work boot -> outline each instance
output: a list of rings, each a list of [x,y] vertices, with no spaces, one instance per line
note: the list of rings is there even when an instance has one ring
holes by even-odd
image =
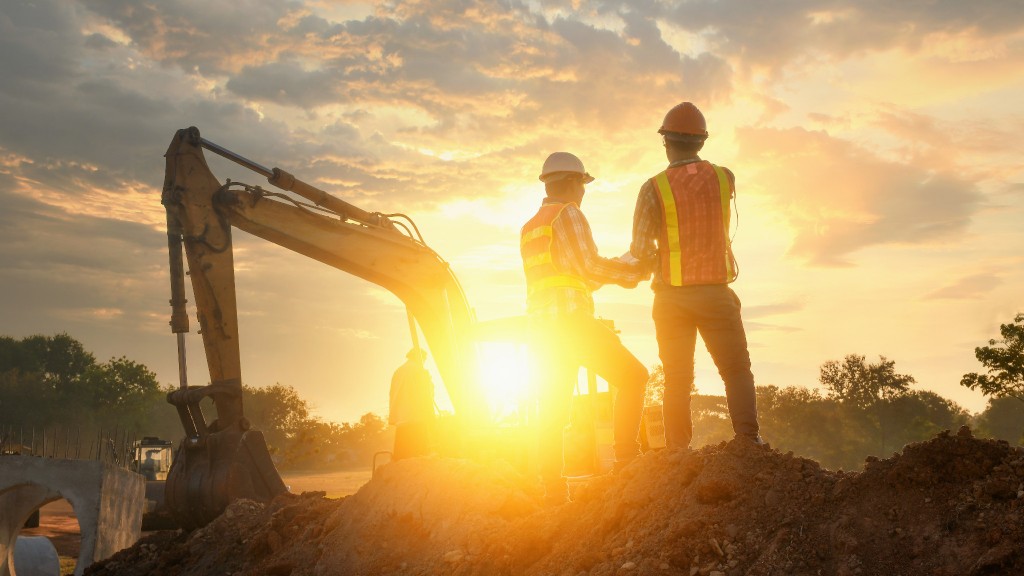
[[[747,441],[752,443],[757,446],[765,446],[766,444],[760,436],[759,434],[736,434],[734,439],[739,439]]]

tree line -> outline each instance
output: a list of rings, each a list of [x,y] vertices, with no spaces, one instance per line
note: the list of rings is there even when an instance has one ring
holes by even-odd
[[[864,355],[849,354],[841,361],[829,360],[820,367],[819,388],[760,386],[757,390],[759,420],[767,440],[775,448],[811,458],[832,469],[859,470],[867,456],[888,457],[908,443],[925,440],[943,430],[954,430],[965,424],[971,426],[976,435],[1004,440],[1014,445],[1024,445],[1024,314],[1017,314],[1013,321],[1000,327],[1001,339],[988,340],[988,345],[975,348],[975,356],[987,371],[963,375],[960,385],[980,391],[988,397],[987,407],[980,413],[972,414],[954,402],[929,391],[911,389],[916,380],[910,375],[897,372],[895,362],[880,355],[878,362],[868,362]],[[694,446],[729,440],[733,435],[725,397],[693,395]],[[664,372],[655,369],[648,392],[648,401],[659,398],[658,386],[663,387]]]
[[[1024,445],[1024,314],[1017,314],[1012,323],[1000,325],[1001,337],[975,349],[975,356],[987,372],[965,374],[960,383],[989,397],[985,410],[976,415],[933,392],[913,389],[914,377],[897,372],[895,362],[881,355],[876,363],[857,353],[821,364],[818,388],[766,386],[757,387],[759,418],[767,440],[774,448],[811,458],[832,469],[858,470],[867,456],[887,457],[908,443],[927,439],[940,431],[969,424],[977,434]],[[152,370],[123,356],[100,363],[78,341],[66,334],[33,336],[19,340],[0,336],[0,436],[25,429],[60,428],[88,437],[103,429],[133,430],[135,437],[156,436],[177,441],[183,432],[175,410],[165,400],[172,386],[161,387]],[[253,427],[263,432],[276,463],[284,470],[367,466],[377,452],[390,449],[393,436],[383,418],[368,412],[358,422],[337,424],[310,415],[310,405],[290,386],[276,385],[260,388],[242,386],[245,412]],[[729,440],[733,435],[725,397],[693,394],[694,447]],[[665,374],[659,365],[652,372],[647,392],[647,404],[661,403]],[[204,410],[211,410],[209,401],[202,403]]]
[[[154,373],[144,365],[123,357],[100,362],[77,340],[66,334],[51,336],[35,335],[18,340],[0,336],[0,437],[7,448],[36,435],[63,438],[90,439],[101,435],[140,439],[145,435],[178,441],[184,434],[176,411],[165,399],[174,386],[161,386]],[[276,385],[260,388],[243,386],[243,403],[246,415],[253,427],[264,433],[273,458],[281,469],[365,466],[376,452],[389,449],[392,437],[384,420],[373,414],[366,414],[358,422],[338,424],[311,416],[309,406],[291,386]],[[212,402],[203,402],[201,406],[209,422],[213,420]]]

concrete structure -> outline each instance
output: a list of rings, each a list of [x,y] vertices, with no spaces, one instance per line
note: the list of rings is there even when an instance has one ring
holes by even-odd
[[[87,566],[135,543],[141,534],[141,522],[145,504],[145,481],[141,475],[99,461],[54,459],[31,456],[1,455],[0,460],[0,576],[10,576],[13,553],[20,530],[30,515],[45,504],[64,498],[72,505],[81,530],[81,547],[74,574],[80,576]]]

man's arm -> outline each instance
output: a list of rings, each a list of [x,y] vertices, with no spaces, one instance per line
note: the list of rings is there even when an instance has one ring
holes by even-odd
[[[645,270],[653,270],[657,264],[657,249],[656,240],[660,232],[662,215],[653,180],[649,179],[642,186],[638,195],[634,213],[632,240],[630,251],[631,255],[640,261]]]
[[[561,263],[596,285],[615,284],[630,288],[635,287],[639,281],[646,279],[648,274],[639,263],[628,263],[615,259],[604,258],[599,255],[588,221],[580,210],[574,204],[567,207],[553,225],[557,246],[565,248],[560,251]]]

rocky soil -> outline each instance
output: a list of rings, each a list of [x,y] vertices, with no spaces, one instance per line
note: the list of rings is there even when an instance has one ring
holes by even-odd
[[[595,478],[577,486],[572,503],[546,508],[535,484],[510,468],[442,458],[415,459],[386,465],[355,495],[331,500],[316,492],[282,496],[267,505],[239,500],[211,525],[191,533],[159,532],[85,571],[90,576],[307,575],[611,576],[656,575],[712,576],[825,575],[946,576],[1024,574],[1024,450],[1000,441],[975,439],[965,427],[955,434],[946,432],[883,460],[869,459],[862,473],[823,470],[816,462],[738,440],[693,451],[651,451],[619,473]]]

